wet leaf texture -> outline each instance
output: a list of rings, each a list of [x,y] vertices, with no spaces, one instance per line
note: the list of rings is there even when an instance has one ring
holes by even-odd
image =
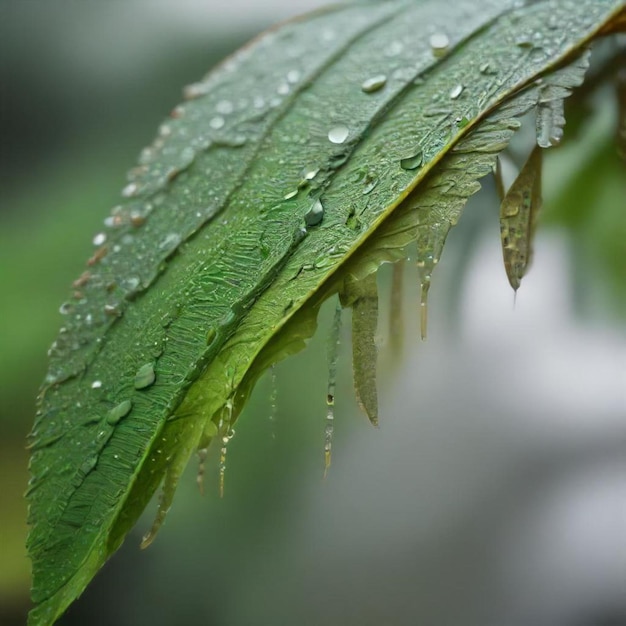
[[[157,520],[143,542],[150,543],[169,509],[177,482],[190,456],[217,439],[224,469],[234,423],[257,377],[272,363],[302,348],[315,328],[316,311],[324,299],[336,293],[352,312],[354,377],[358,400],[374,423],[378,417],[375,381],[377,298],[374,273],[381,263],[401,261],[407,245],[417,239],[425,335],[427,292],[448,231],[457,222],[467,198],[476,191],[519,124],[518,116],[536,107],[539,146],[557,143],[563,131],[562,99],[583,79],[583,47],[624,12],[623,0],[517,2],[513,0],[472,0],[444,3],[434,0],[392,0],[349,4],[313,14],[262,35],[199,82],[185,88],[185,101],[174,109],[152,145],[143,150],[117,205],[93,239],[94,252],[60,310],[65,322],[50,350],[50,363],[31,436],[28,549],[33,562],[32,625],[53,624],[117,548],[159,486],[163,486]],[[504,200],[511,213],[515,194],[522,198],[506,227],[522,234],[509,239],[510,267],[519,280],[526,266],[518,258],[528,257],[537,171],[524,169]],[[330,455],[336,358],[331,351],[327,443]]]

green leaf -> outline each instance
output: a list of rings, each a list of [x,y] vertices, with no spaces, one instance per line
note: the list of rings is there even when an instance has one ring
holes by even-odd
[[[541,132],[548,126],[550,144],[562,127],[560,102],[583,77],[579,62],[557,72],[601,32],[624,15],[624,0],[517,2],[513,0],[459,1],[452,8],[435,0],[389,0],[354,3],[315,13],[264,34],[185,92],[187,99],[160,128],[156,142],[144,150],[123,191],[124,200],[107,219],[85,271],[74,283],[72,298],[60,307],[66,321],[50,351],[50,364],[31,437],[28,549],[33,563],[33,626],[53,623],[118,547],[160,484],[164,484],[157,520],[143,542],[148,545],[166,516],[178,480],[191,455],[218,438],[223,458],[236,420],[256,380],[270,364],[302,348],[314,330],[317,310],[324,299],[340,291],[345,305],[353,307],[355,382],[359,399],[372,419],[376,420],[375,363],[376,297],[372,275],[381,263],[404,259],[406,246],[417,239],[425,321],[427,290],[448,232],[514,132],[520,115],[537,106]]]

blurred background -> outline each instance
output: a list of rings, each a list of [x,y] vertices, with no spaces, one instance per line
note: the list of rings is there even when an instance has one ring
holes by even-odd
[[[152,548],[139,552],[138,544],[154,513],[153,505],[123,546],[60,623],[64,625],[307,625],[622,626],[626,624],[626,241],[626,176],[615,150],[616,107],[609,84],[571,114],[564,145],[546,156],[544,211],[532,269],[520,288],[515,306],[502,266],[495,195],[490,184],[468,205],[461,224],[452,232],[432,289],[429,340],[417,341],[417,273],[406,272],[406,335],[402,359],[390,354],[385,304],[381,305],[379,374],[381,427],[375,431],[358,411],[351,385],[348,314],[342,337],[333,463],[328,479],[322,479],[326,380],[326,341],[333,303],[323,308],[320,329],[305,352],[276,367],[276,410],[270,377],[262,379],[230,445],[225,499],[218,499],[215,457],[204,498],[197,493],[192,462],[164,528]],[[118,199],[126,171],[180,97],[182,86],[198,79],[219,60],[269,24],[322,4],[318,1],[182,0],[176,1],[0,0],[0,387],[0,625],[23,624],[28,607],[29,567],[25,552],[26,435],[32,423],[36,392],[46,370],[46,352],[60,325],[58,307],[91,251],[91,238]],[[389,297],[390,270],[385,266],[378,275],[383,300]]]

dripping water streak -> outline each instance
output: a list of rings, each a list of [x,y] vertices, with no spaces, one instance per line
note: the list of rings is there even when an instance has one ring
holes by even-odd
[[[327,399],[327,409],[325,431],[324,456],[325,462],[324,477],[326,477],[331,464],[332,442],[334,427],[334,417],[335,395],[337,366],[340,342],[340,335],[342,319],[342,307],[338,300],[328,341],[328,376]]]
[[[275,364],[270,367],[270,385],[271,389],[270,394],[270,412],[269,417],[271,432],[271,437],[274,441],[276,438],[277,406],[277,398],[278,394],[277,377],[275,368]]]
[[[200,494],[204,496],[204,486],[205,464],[208,452],[208,448],[203,448],[198,451],[198,461],[199,459],[198,470],[196,480]]]

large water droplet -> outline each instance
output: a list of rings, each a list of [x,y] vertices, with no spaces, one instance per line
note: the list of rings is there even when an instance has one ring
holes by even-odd
[[[423,153],[421,149],[413,155],[405,158],[400,161],[401,167],[406,170],[414,170],[420,168],[423,162]]]
[[[361,88],[363,92],[368,93],[373,93],[378,91],[384,87],[387,81],[387,76],[380,74],[367,79],[362,83]]]
[[[147,363],[142,366],[137,372],[135,376],[134,383],[135,389],[139,390],[144,389],[152,385],[156,381],[156,376],[153,363]]]
[[[444,33],[435,33],[429,37],[429,42],[434,56],[440,57],[446,54],[450,45],[450,41],[448,36]]]
[[[306,226],[310,227],[318,225],[323,220],[324,214],[324,208],[320,200],[317,200],[313,205],[307,212],[304,217]]]
[[[303,179],[307,181],[310,181],[314,179],[320,171],[318,167],[314,169],[305,169],[302,174]]]
[[[463,92],[464,88],[465,87],[461,84],[456,84],[452,89],[449,94],[449,97],[454,100],[459,98]]]
[[[108,412],[106,420],[109,425],[115,425],[122,419],[129,414],[132,408],[132,404],[130,400],[127,400],[122,402]]]
[[[341,144],[345,142],[349,135],[349,130],[346,126],[342,125],[338,125],[330,129],[328,133],[328,138],[332,143],[337,144]]]

